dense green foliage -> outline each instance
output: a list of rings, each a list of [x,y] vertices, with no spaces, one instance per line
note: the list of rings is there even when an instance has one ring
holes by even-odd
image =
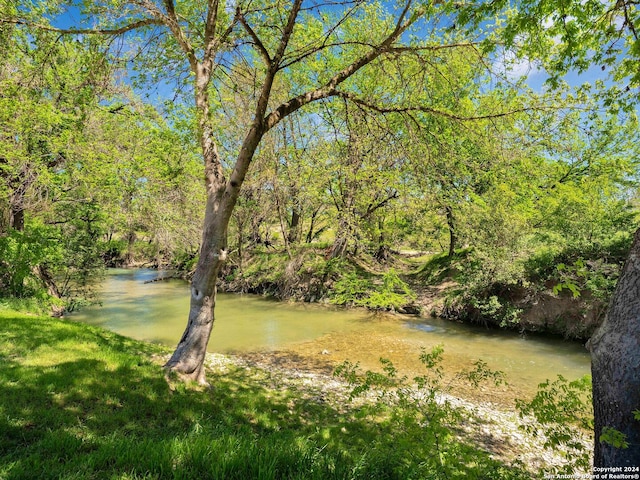
[[[571,20],[569,30],[559,30],[569,50],[541,49],[551,38],[540,27],[558,15],[553,2],[524,2],[512,11],[499,2],[453,9],[444,4],[415,9],[436,22],[429,33],[420,20],[407,31],[408,49],[429,41],[441,47],[421,47],[406,57],[402,49],[380,56],[333,95],[293,112],[266,133],[255,153],[229,226],[229,262],[222,276],[232,288],[307,300],[329,298],[336,303],[398,310],[411,304],[422,285],[454,280],[443,313],[453,317],[511,326],[520,324],[540,296],[576,297],[557,332],[585,338],[601,319],[636,225],[638,130],[634,110],[603,108],[602,96],[586,87],[573,90],[557,81],[568,68],[587,69],[588,50],[604,38],[621,39],[632,30],[636,17],[627,17],[618,30],[586,33],[584,29],[604,6],[594,4]],[[66,3],[51,1],[33,10],[2,6],[0,40],[0,166],[3,180],[0,190],[0,295],[7,297],[63,298],[53,302],[68,309],[91,300],[91,282],[104,266],[144,264],[176,267],[189,275],[197,262],[205,194],[200,181],[202,165],[196,153],[200,118],[183,92],[190,79],[180,73],[181,64],[173,40],[142,31],[122,38],[122,52],[113,50],[110,35],[65,35],[28,24],[43,16],[54,24],[64,16]],[[359,39],[363,25],[376,26],[371,35],[382,35],[394,25],[393,13],[382,4],[360,4],[347,14],[339,29],[326,31],[317,11],[302,15],[290,41],[291,61],[273,86],[272,101],[281,102],[326,81],[344,60],[356,58],[366,50]],[[278,11],[256,6],[242,21],[257,24],[254,30],[234,26],[224,44],[245,59],[243,64],[215,73],[209,88],[208,123],[217,140],[223,170],[228,174],[254,112],[256,82],[264,73],[257,37],[268,52],[276,38],[263,23]],[[521,59],[537,60],[549,72],[554,89],[533,93],[516,72]],[[178,88],[171,102],[149,94],[170,78]],[[435,256],[424,267],[401,259],[400,252],[415,251]],[[106,16],[110,3],[95,11],[105,25],[126,20],[127,12]],[[622,51],[617,47],[595,58],[607,64]],[[621,64],[615,75],[635,81],[627,63]],[[197,8],[184,5],[182,16],[195,22]],[[449,264],[440,276],[430,269],[436,261]],[[477,21],[487,14],[496,15],[496,24],[484,25]],[[472,31],[450,27],[454,15]],[[499,34],[506,40],[506,48],[492,43]],[[626,3],[606,13],[614,19]],[[338,11],[323,20],[338,21]],[[231,22],[226,10],[219,19]]]
[[[156,262],[171,259],[183,252],[197,249],[198,227],[180,222],[186,216],[197,222],[201,209],[198,201],[201,193],[196,180],[199,162],[179,132],[151,106],[142,104],[124,86],[115,84],[100,43],[90,38],[83,42],[62,42],[55,36],[43,32],[33,37],[15,29],[3,29],[12,42],[0,45],[0,164],[3,179],[0,188],[0,253],[0,295],[17,298],[38,297],[68,310],[92,299],[91,284],[105,266],[132,261]]]

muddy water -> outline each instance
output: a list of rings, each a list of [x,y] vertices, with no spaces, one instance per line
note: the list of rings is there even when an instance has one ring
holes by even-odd
[[[380,357],[390,358],[402,372],[411,376],[423,372],[418,356],[421,351],[442,343],[445,351],[443,365],[450,379],[456,372],[470,367],[475,360],[483,359],[491,369],[505,371],[509,386],[489,387],[470,393],[458,382],[452,382],[454,393],[508,404],[514,397],[527,397],[534,392],[538,383],[560,374],[572,380],[589,372],[589,355],[581,344],[536,336],[521,337],[517,334],[452,323],[436,319],[374,313],[361,310],[348,310],[308,304],[291,304],[267,300],[257,296],[219,294],[216,309],[216,321],[209,346],[211,352],[234,353],[256,358],[266,363],[275,363],[330,372],[337,363],[347,359],[360,362],[364,368],[376,368]],[[102,284],[103,305],[89,308],[73,315],[74,319],[101,326],[130,337],[175,346],[186,325],[189,293],[187,284],[178,280],[144,283],[158,276],[158,272],[149,270],[112,270]]]

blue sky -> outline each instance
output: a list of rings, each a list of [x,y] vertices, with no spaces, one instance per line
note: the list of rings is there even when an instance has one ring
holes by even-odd
[[[514,79],[523,75],[527,77],[526,83],[535,92],[543,92],[545,88],[545,80],[549,77],[544,71],[538,69],[527,61],[516,62],[512,72],[507,75],[508,78]],[[72,27],[89,28],[93,27],[91,17],[82,16],[78,7],[79,2],[75,0],[62,15],[58,16],[53,23],[56,27],[67,28]],[[150,88],[137,92],[143,99],[160,105],[165,101],[171,101],[175,96],[175,83],[168,80],[159,82]],[[612,85],[607,72],[603,72],[600,67],[596,66],[581,74],[575,72],[571,72],[565,76],[564,80],[570,85],[576,87],[586,82],[594,83],[596,79],[603,80],[605,84]]]

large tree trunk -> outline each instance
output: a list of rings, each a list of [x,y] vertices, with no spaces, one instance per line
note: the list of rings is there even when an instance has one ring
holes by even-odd
[[[343,236],[338,236],[334,241],[329,258],[331,259],[338,258],[345,258],[348,244],[347,238]]]
[[[207,89],[210,67],[199,64],[196,67],[196,106],[199,112],[200,140],[205,166],[205,178],[207,198],[200,255],[192,278],[189,316],[186,328],[173,354],[164,367],[176,373],[185,380],[191,380],[206,385],[204,363],[208,344],[214,322],[214,310],[216,299],[216,284],[218,273],[227,256],[227,234],[229,222],[247,171],[257,147],[266,130],[262,122],[262,116],[267,102],[258,112],[241,148],[234,168],[228,181],[225,176],[214,139],[213,129],[209,119],[209,111]]]
[[[636,233],[632,247],[612,298],[608,312],[602,325],[588,343],[592,358],[593,400],[595,423],[595,436],[594,467],[640,467],[640,421],[635,420],[632,411],[640,409],[640,228]],[[600,437],[606,427],[615,429],[625,434],[629,447],[625,449],[617,448],[605,443],[600,443]]]
[[[234,207],[223,201],[223,196],[220,191],[208,194],[201,249],[198,262],[191,283],[190,307],[187,326],[170,360],[166,363],[165,367],[176,372],[184,379],[195,381],[201,384],[207,384],[205,377],[204,364],[206,352],[214,321],[214,310],[216,299],[216,282],[218,273],[222,264],[226,260],[227,230],[229,219],[227,210]]]
[[[211,64],[200,64],[193,62],[192,67],[196,76],[196,108],[199,115],[200,141],[205,167],[205,182],[207,198],[201,246],[198,261],[191,282],[190,308],[186,328],[174,352],[165,367],[187,380],[191,380],[206,385],[204,364],[207,347],[213,326],[217,276],[222,263],[226,260],[227,229],[244,175],[238,181],[233,179],[232,186],[228,184],[223,172],[214,138],[213,129],[209,120],[208,85],[210,78]],[[244,159],[248,165],[255,149]],[[246,154],[245,145],[239,155]]]

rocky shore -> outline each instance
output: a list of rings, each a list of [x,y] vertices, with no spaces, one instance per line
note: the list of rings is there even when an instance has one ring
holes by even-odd
[[[540,434],[534,435],[525,432],[520,427],[524,421],[530,423],[532,419],[520,419],[517,412],[507,410],[503,406],[487,402],[476,402],[441,393],[438,397],[438,402],[442,403],[447,402],[451,405],[462,410],[464,420],[461,424],[453,426],[460,439],[470,442],[490,453],[492,457],[511,465],[519,464],[529,470],[533,475],[542,477],[543,473],[558,471],[569,464],[572,459],[568,452],[558,449],[553,450],[545,448],[545,436]],[[345,411],[365,402],[375,402],[375,392],[351,401],[349,395],[351,388],[347,383],[323,372],[293,368],[285,362],[272,362],[269,354],[234,355],[208,354],[206,363],[210,373],[221,375],[230,372],[235,368],[242,368],[251,372],[264,387],[273,390],[295,390],[301,402],[325,403],[341,411]],[[585,432],[580,438],[574,439],[584,445],[586,451],[590,451],[593,439]]]

